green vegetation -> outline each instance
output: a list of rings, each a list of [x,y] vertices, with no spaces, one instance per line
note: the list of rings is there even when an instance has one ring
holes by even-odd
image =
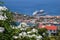
[[[40,40],[39,38],[42,36],[43,38],[41,40],[60,40],[60,31],[59,30],[56,36],[48,37],[48,36],[46,36],[47,33],[46,32],[47,30],[45,28],[42,28],[40,29],[40,28],[36,28],[34,29],[35,31],[34,32],[33,31],[31,31],[33,28],[28,28],[26,30],[24,30],[25,34],[27,33],[28,36],[25,35],[22,35],[22,36],[21,35],[19,36],[20,33],[23,32],[23,31],[20,30],[21,28],[20,29],[18,28],[18,29],[12,29],[11,24],[12,22],[15,22],[13,21],[13,12],[10,11],[10,10],[3,10],[1,12],[3,12],[3,17],[5,15],[7,16],[7,19],[6,20],[0,20],[0,27],[3,27],[4,28],[4,32],[0,32],[0,40],[36,40],[36,36],[38,36],[38,40]],[[18,36],[18,38],[16,39],[13,38],[13,36]],[[0,2],[0,4],[3,4],[3,2]],[[30,17],[31,19],[33,19],[33,17]],[[31,32],[31,33],[27,33],[27,32]],[[30,36],[28,37],[28,36]],[[39,36],[41,36],[39,37]],[[35,30],[36,29],[36,30]],[[29,34],[29,35],[28,34]],[[33,36],[32,35],[33,35]],[[32,37],[31,36],[32,36]]]
[[[1,27],[4,27],[5,30],[4,31],[3,33],[0,33],[2,35],[0,35],[0,40],[9,40],[9,39],[12,40],[13,31],[12,28],[10,27],[11,17],[8,17],[13,15],[10,15],[11,13],[8,12],[8,11],[6,11],[4,13],[6,13],[6,15],[8,19],[5,20],[0,20],[0,25],[1,25]],[[3,11],[2,11],[3,12]],[[9,14],[9,15],[8,14]],[[8,15],[8,16],[7,15]]]
[[[39,29],[41,28],[38,28],[38,33],[42,35],[44,34],[42,33],[46,33],[47,29],[43,28]]]

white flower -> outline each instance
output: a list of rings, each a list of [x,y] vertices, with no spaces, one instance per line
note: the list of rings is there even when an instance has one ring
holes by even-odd
[[[41,36],[36,36],[37,39],[41,39],[43,37]]]
[[[26,36],[28,34],[25,32],[23,32],[18,35],[20,36]]]
[[[39,40],[41,39],[37,39],[35,40]]]
[[[4,16],[0,15],[0,20],[6,20],[6,18]]]
[[[12,27],[12,29],[15,29],[15,27]]]
[[[32,32],[38,32],[38,30],[34,28],[33,27]]]
[[[30,35],[26,35],[31,38],[33,37]]]
[[[24,28],[19,29],[22,30],[24,30]]]
[[[28,33],[28,34],[33,32],[30,31],[26,33]]]
[[[4,28],[2,27],[0,27],[0,32],[3,32],[4,30]]]
[[[17,39],[19,37],[17,36],[13,36],[14,39]]]
[[[0,6],[0,11],[2,10],[6,10],[8,9],[4,6]]]
[[[37,35],[33,34],[32,37],[35,37]]]
[[[12,29],[18,29],[18,27],[13,26]]]
[[[22,33],[20,33],[19,36],[22,36]]]
[[[26,32],[22,32],[24,36],[25,34],[26,36]]]
[[[45,33],[42,34],[45,35]]]

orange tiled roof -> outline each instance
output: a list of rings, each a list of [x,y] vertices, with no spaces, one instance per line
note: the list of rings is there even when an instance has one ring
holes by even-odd
[[[40,28],[46,28],[48,30],[57,30],[57,26],[52,25],[48,26],[50,25],[44,25],[40,24],[39,27]]]
[[[53,25],[49,26],[45,26],[46,29],[49,30],[57,30],[57,27]]]

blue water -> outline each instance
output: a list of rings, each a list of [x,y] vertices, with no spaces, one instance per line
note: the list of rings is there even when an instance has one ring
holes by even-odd
[[[48,13],[46,14],[53,15],[60,15],[60,0],[2,0],[5,2],[5,6],[7,6],[10,10],[16,12],[14,11],[19,12],[23,14],[32,15],[33,12],[37,10],[43,9]]]
[[[21,22],[12,22],[11,25],[18,26],[19,26]]]

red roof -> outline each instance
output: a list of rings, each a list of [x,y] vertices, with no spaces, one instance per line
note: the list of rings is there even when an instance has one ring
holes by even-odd
[[[49,26],[45,26],[46,29],[49,30],[57,30],[57,27],[53,25]]]
[[[48,30],[57,30],[57,26],[51,25],[50,26],[48,25],[43,26],[45,25],[39,25],[39,28],[46,28]]]

